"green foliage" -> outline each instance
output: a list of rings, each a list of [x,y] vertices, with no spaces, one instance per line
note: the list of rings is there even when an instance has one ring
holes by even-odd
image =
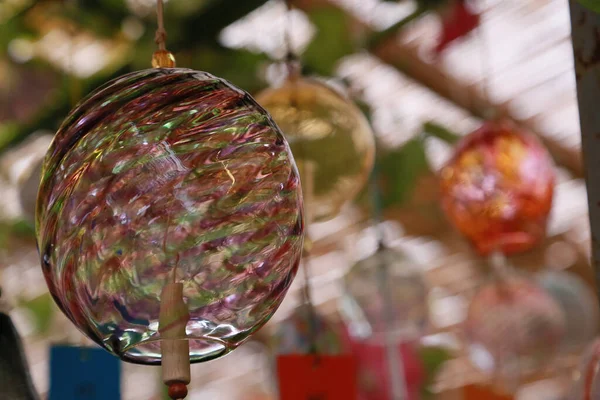
[[[11,239],[31,240],[35,240],[35,228],[31,222],[25,220],[17,219],[18,220],[6,221],[0,221],[0,248],[7,248],[10,244]]]
[[[195,54],[190,54],[190,67],[196,69],[208,71],[218,71],[219,76],[233,82],[248,92],[253,93],[265,87],[257,75],[261,65],[269,62],[268,57],[264,54],[253,53],[245,50],[232,50],[220,47],[207,47],[202,48]],[[239,67],[244,65],[244,69]]]
[[[451,353],[447,349],[440,347],[430,347],[428,346],[419,348],[419,354],[424,366],[426,378],[424,386],[421,394],[423,399],[433,399],[435,394],[431,391],[431,387],[434,383],[437,374],[445,362],[453,358]]]
[[[340,9],[332,7],[315,9],[309,16],[311,21],[316,28],[316,34],[312,41],[304,53],[302,59],[307,65],[313,73],[323,76],[331,76],[338,61],[343,57],[350,54],[355,50],[349,33],[348,20],[345,15]]]
[[[596,13],[600,13],[600,0],[578,0],[579,3],[585,7],[595,12]]]
[[[28,310],[33,319],[35,333],[41,335],[48,333],[51,327],[55,309],[53,301],[49,293],[45,293],[33,299],[18,302],[20,306]]]
[[[423,126],[423,131],[425,135],[436,137],[450,144],[454,144],[460,140],[461,136],[453,132],[447,128],[438,124],[434,122],[428,121]]]
[[[20,137],[21,133],[20,129],[19,124],[12,122],[8,122],[0,126],[0,150],[7,146],[11,143],[15,141]]]
[[[429,170],[424,145],[423,136],[419,135],[408,142],[400,148],[394,149],[381,155],[378,161],[379,171],[379,177],[378,179],[381,190],[382,207],[385,208],[402,205],[409,199],[420,176]]]

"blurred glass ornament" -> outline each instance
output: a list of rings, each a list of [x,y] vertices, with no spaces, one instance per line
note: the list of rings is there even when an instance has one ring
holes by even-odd
[[[593,400],[600,399],[600,339],[597,339],[588,346],[582,357],[579,365],[573,376],[573,381],[568,400]]]
[[[390,367],[388,360],[390,348],[384,342],[366,342],[355,338],[346,330],[345,338],[348,346],[357,361],[358,367],[358,374],[359,400],[395,400],[391,392],[390,379],[399,380],[398,376],[391,376]],[[425,367],[417,352],[415,343],[399,341],[393,344],[392,348],[397,354],[402,363],[402,372],[406,388],[406,400],[417,400],[421,398],[420,393],[426,379]]]
[[[181,304],[189,313],[189,322],[184,326],[192,363],[224,355],[241,344],[274,314],[296,273],[302,249],[303,223],[299,176],[286,140],[266,112],[246,93],[223,80],[206,73],[184,69],[149,69],[121,76],[93,92],[71,112],[56,135],[45,160],[36,213],[38,242],[43,270],[50,291],[62,311],[91,339],[128,362],[155,364],[161,361],[159,322],[162,289],[173,278],[184,285]]]
[[[515,388],[524,378],[548,366],[554,359],[565,333],[565,317],[559,305],[547,292],[533,281],[515,274],[502,277],[481,287],[472,298],[465,323],[465,332],[468,343],[471,362],[484,372],[489,374],[511,389]]]
[[[559,271],[548,271],[537,276],[537,281],[540,286],[548,292],[561,307],[565,316],[565,333],[561,347],[563,351],[568,352],[580,350],[584,346],[590,343],[597,333],[598,323],[598,309],[596,297],[592,291],[582,279],[575,275],[567,272]]]
[[[482,255],[488,255],[496,250],[508,254],[529,250],[545,236],[546,222],[551,209],[554,185],[553,162],[545,149],[534,136],[509,122],[486,122],[483,126],[463,139],[458,145],[453,156],[440,172],[441,196],[442,205],[449,219],[472,243]]]
[[[340,310],[351,336],[358,340],[364,340],[376,343],[383,343],[385,337],[391,333],[393,337],[404,340],[408,340],[420,337],[427,329],[429,312],[428,305],[428,289],[425,283],[422,271],[416,266],[417,264],[398,251],[388,248],[381,248],[371,255],[352,266],[343,281],[343,292],[340,301]]]
[[[308,174],[312,174],[313,192],[306,202],[306,211],[312,221],[324,221],[335,217],[340,211],[343,205],[353,200],[365,184],[373,167],[375,147],[374,135],[368,122],[358,107],[354,105],[350,99],[328,85],[318,80],[292,76],[279,87],[269,88],[257,95],[257,101],[269,111],[289,142],[300,172],[302,182],[306,184]]]
[[[318,354],[334,355],[343,353],[342,340],[336,326],[325,318],[309,304],[302,304],[293,311],[293,313],[280,323],[275,333],[272,338],[272,347],[276,354],[307,354],[314,351]],[[313,336],[312,329],[314,329],[314,338]]]

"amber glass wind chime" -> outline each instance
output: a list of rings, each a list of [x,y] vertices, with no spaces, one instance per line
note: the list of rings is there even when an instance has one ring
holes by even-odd
[[[283,34],[286,52],[285,61],[287,76],[278,86],[268,88],[257,95],[257,101],[268,110],[288,141],[299,169],[303,190],[306,213],[305,218],[307,225],[330,220],[338,215],[344,206],[354,199],[367,181],[374,159],[374,137],[368,121],[348,96],[321,79],[302,76],[300,60],[293,48],[291,37],[291,18],[294,11],[290,1],[286,1],[287,27]],[[304,352],[306,346],[310,354],[335,353],[340,350],[339,343],[332,335],[326,320],[319,315],[314,306],[310,286],[310,256],[312,241],[307,236],[304,246],[303,269],[305,280],[302,291],[303,304],[288,321],[298,326],[307,325],[308,347],[299,333],[296,344],[288,343],[292,338],[284,338],[287,326],[283,326],[281,332],[277,334],[280,350],[287,352]],[[281,343],[287,343],[284,349]]]

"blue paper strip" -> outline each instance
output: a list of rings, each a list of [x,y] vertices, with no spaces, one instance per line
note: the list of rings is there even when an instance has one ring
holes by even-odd
[[[49,400],[121,400],[120,389],[121,361],[106,351],[100,348],[65,346],[52,346],[50,354],[50,389]]]

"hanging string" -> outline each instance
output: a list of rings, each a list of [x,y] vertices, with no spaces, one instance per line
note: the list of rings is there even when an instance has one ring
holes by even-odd
[[[382,197],[378,181],[379,173],[379,167],[377,162],[375,162],[369,183],[369,191],[371,195],[372,211],[372,218],[376,233],[378,250],[382,250],[385,246],[384,241],[384,231],[382,227],[383,217],[383,208]]]
[[[383,297],[383,303],[382,318],[386,325],[385,338],[386,351],[389,373],[391,396],[393,400],[404,400],[408,399],[408,394],[405,379],[405,370],[403,361],[398,354],[396,337],[395,339],[391,321],[395,319],[393,304],[392,287],[390,286],[389,271],[389,266],[384,260],[378,265],[377,272],[377,281],[379,290]],[[377,252],[382,252],[385,248],[385,233],[383,227],[383,202],[380,187],[378,182],[379,172],[379,167],[376,161],[370,178],[369,187],[371,196],[372,210],[372,218],[377,237]]]
[[[301,290],[302,303],[307,306],[308,316],[309,353],[318,357],[318,320],[316,311],[313,300],[310,281],[310,269],[311,252],[313,243],[308,233],[306,233],[305,238],[301,266],[304,277],[304,281]],[[291,0],[283,0],[286,8],[285,25],[283,32],[283,41],[285,53],[284,61],[288,71],[288,78],[292,83],[292,90],[289,101],[292,107],[297,108],[297,79],[300,73],[299,62],[298,57],[293,48],[292,38],[293,12],[293,5]],[[309,227],[312,221],[312,216],[308,205],[312,204],[312,197],[314,193],[314,165],[308,161],[298,162],[298,167],[300,174],[305,180],[301,182],[305,208],[305,231],[308,232]]]
[[[164,7],[163,0],[157,0],[157,5],[156,9],[157,17],[157,29],[155,35],[155,42],[158,46],[158,50],[154,52],[152,59],[152,66],[155,68],[174,68],[176,64],[173,54],[166,49],[166,43],[167,33],[164,24]]]
[[[302,260],[302,266],[304,278],[304,283],[301,292],[303,303],[307,306],[309,327],[309,354],[318,355],[318,321],[316,311],[314,305],[310,281],[310,266],[311,252],[313,243],[307,232],[305,239]],[[303,194],[305,204],[311,204],[314,191],[314,165],[305,161],[299,165],[303,173],[300,174],[306,179],[303,183]],[[309,225],[312,220],[312,216],[309,208],[307,206],[305,214],[305,231],[308,232]]]
[[[483,27],[485,22],[484,15],[484,10],[486,9],[485,0],[481,0],[482,5],[482,10],[480,14],[481,21],[476,30],[476,35],[478,43],[479,51],[480,66],[482,73],[482,77],[481,88],[484,102],[486,102],[486,108],[483,112],[483,117],[486,119],[493,119],[496,115],[496,111],[491,99],[490,92],[490,77],[491,67],[489,62],[490,58],[490,53],[488,50],[487,42],[485,36],[485,32]]]
[[[157,5],[156,9],[157,15],[157,21],[158,27],[155,34],[155,41],[160,51],[161,50],[166,50],[166,36],[167,34],[164,25],[164,7],[163,0],[157,0]]]
[[[294,49],[292,37],[293,15],[294,8],[291,0],[284,0],[286,8],[285,24],[284,28],[283,37],[285,52],[285,63],[288,70],[288,77],[294,79],[299,75],[299,58]]]

